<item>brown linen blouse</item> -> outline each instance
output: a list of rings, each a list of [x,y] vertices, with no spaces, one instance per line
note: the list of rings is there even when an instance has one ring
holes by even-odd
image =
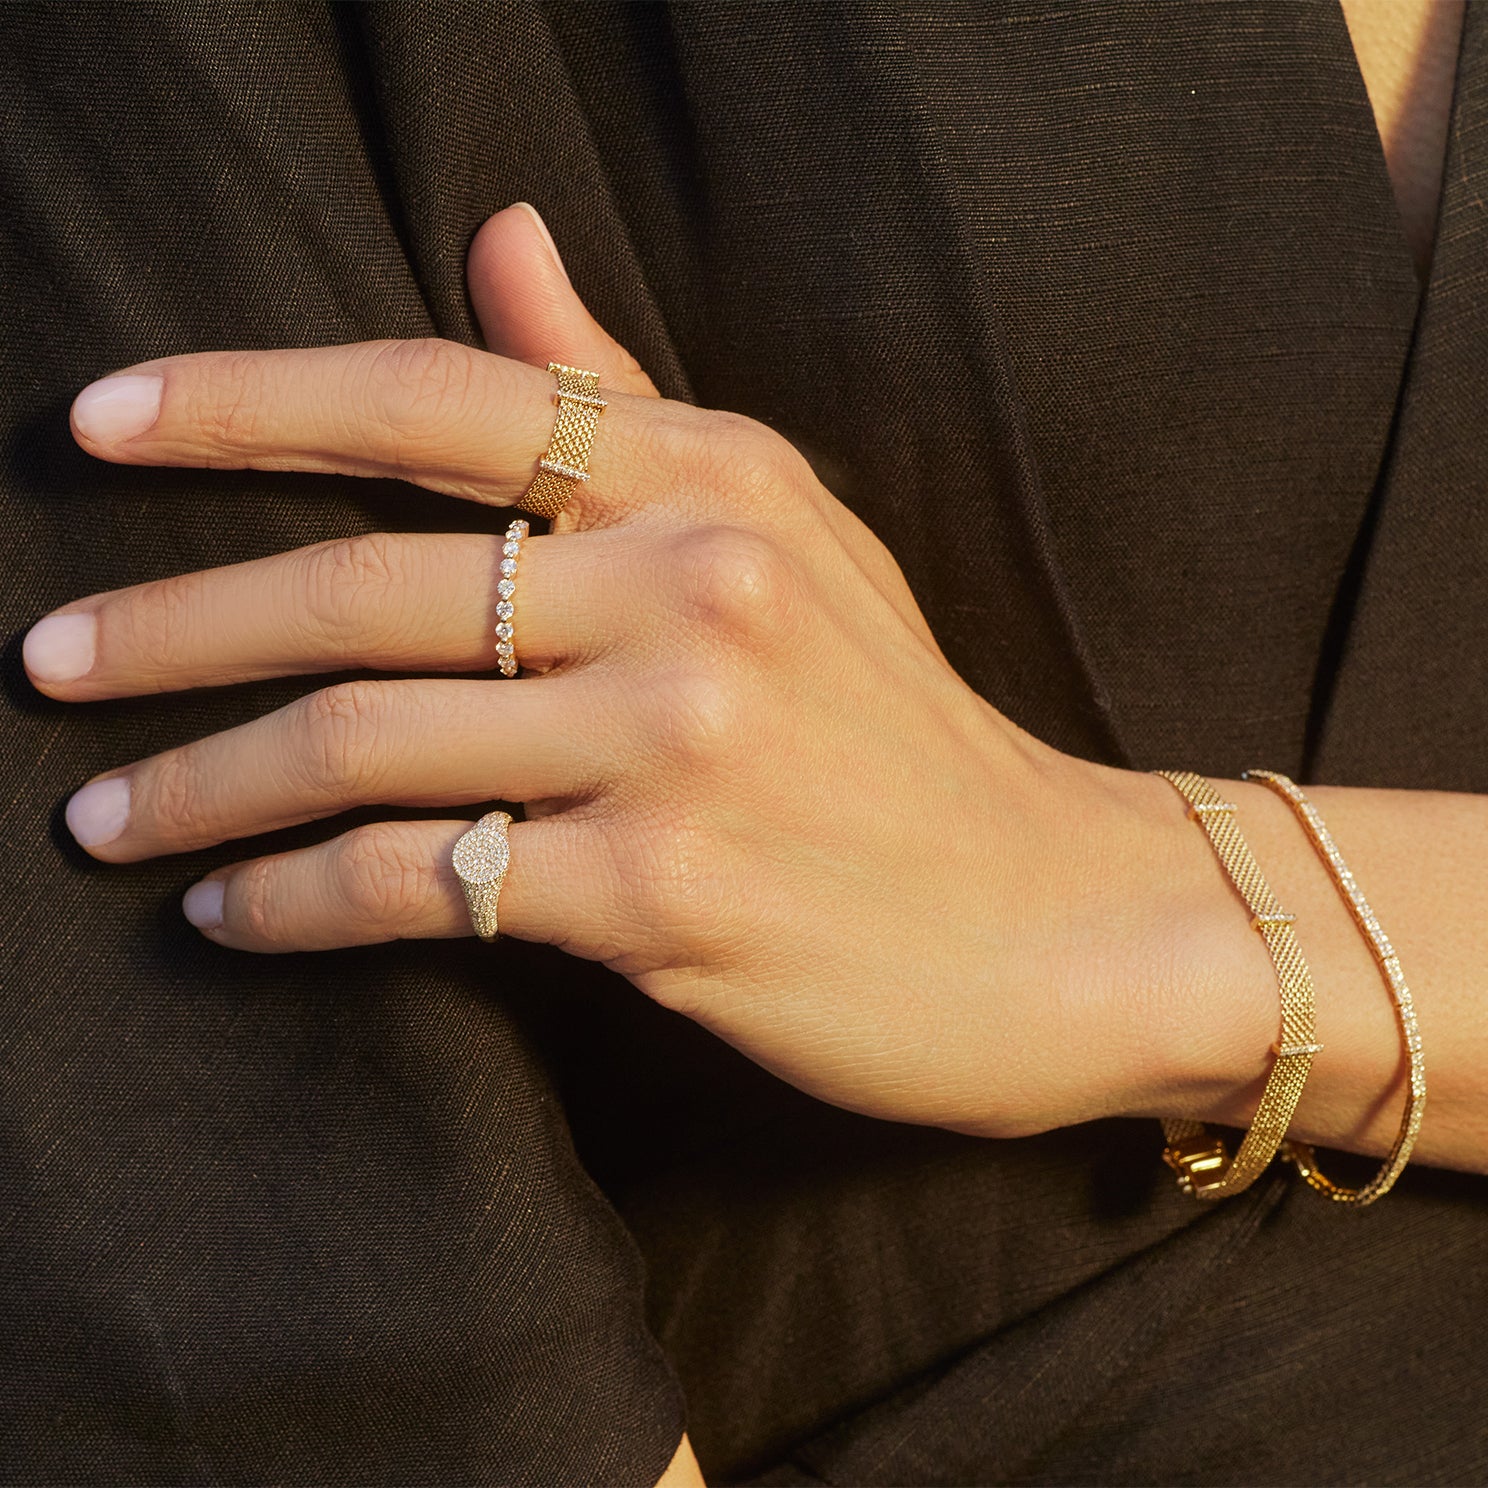
[[[324,823],[183,860],[104,868],[69,846],[58,805],[89,773],[258,714],[306,689],[301,681],[64,709],[29,690],[18,635],[48,608],[85,593],[370,529],[498,528],[502,518],[389,481],[103,466],[71,444],[67,404],[90,377],[163,353],[431,335],[478,341],[462,282],[467,243],[488,214],[523,197],[543,211],[585,301],[671,395],[755,415],[787,433],[895,552],[951,661],[997,708],[1060,749],[1136,769],[1175,764],[1223,777],[1255,764],[1326,782],[1486,790],[1488,591],[1488,23],[1468,9],[1430,284],[1419,293],[1361,79],[1338,7],[1281,0],[551,6],[409,1],[7,7],[0,53],[1,498],[6,651],[0,1029],[0,1481],[34,1483],[654,1483],[687,1424],[709,1480],[790,1483],[1463,1483],[1488,1477],[1488,1188],[1480,1178],[1414,1168],[1379,1207],[1351,1215],[1276,1176],[1212,1211],[1181,1198],[1159,1161],[1156,1124],[1112,1121],[1008,1143],[871,1121],[809,1101],[608,973],[536,946],[442,942],[268,959],[222,951],[185,925],[177,895],[217,863],[325,836]]]

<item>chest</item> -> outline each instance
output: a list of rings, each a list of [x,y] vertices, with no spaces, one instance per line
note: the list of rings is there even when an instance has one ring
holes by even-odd
[[[1419,276],[1424,279],[1431,251],[1463,13],[1462,0],[1341,0],[1349,33],[1374,113],[1404,229]]]

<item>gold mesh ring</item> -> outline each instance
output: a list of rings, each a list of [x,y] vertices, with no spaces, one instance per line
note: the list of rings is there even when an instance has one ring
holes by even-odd
[[[558,411],[547,452],[539,461],[538,472],[519,504],[537,516],[552,519],[562,511],[578,484],[589,481],[588,464],[599,417],[608,404],[599,394],[598,374],[557,363],[549,363],[548,369],[557,379]]]

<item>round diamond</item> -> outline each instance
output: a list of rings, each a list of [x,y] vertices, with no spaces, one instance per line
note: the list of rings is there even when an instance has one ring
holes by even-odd
[[[512,677],[516,675],[518,668],[514,659],[508,658],[502,658],[499,663],[499,669],[502,675],[508,677]]]
[[[506,872],[509,862],[509,845],[504,826],[477,824],[462,835],[455,845],[452,856],[454,868],[461,878],[475,884],[486,884],[498,881]]]
[[[515,559],[511,558],[504,558],[500,565],[500,572],[505,576],[510,577],[514,575],[517,570],[517,565]]]
[[[514,646],[512,642],[508,641],[503,641],[498,643],[495,649],[498,657],[509,658],[514,655]]]
[[[525,538],[530,533],[530,525],[525,519],[516,519],[510,525],[506,537],[513,539]]]
[[[509,579],[502,579],[497,586],[497,591],[502,599],[509,599],[514,592],[515,586],[513,582]]]
[[[498,639],[505,641],[511,640],[513,633],[513,627],[510,623],[502,622],[495,627],[495,633]]]
[[[508,540],[504,543],[502,551],[505,557],[512,558],[516,558],[520,551],[520,543],[515,540]]]
[[[496,605],[496,613],[499,619],[504,621],[509,620],[514,616],[514,605],[508,601],[504,600]]]

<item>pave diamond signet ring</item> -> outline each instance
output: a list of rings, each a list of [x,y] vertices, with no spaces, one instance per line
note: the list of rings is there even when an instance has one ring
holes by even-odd
[[[471,920],[477,935],[485,942],[498,939],[498,900],[510,859],[508,830],[513,818],[506,812],[495,811],[483,816],[457,840],[453,849],[452,862],[463,888]]]

